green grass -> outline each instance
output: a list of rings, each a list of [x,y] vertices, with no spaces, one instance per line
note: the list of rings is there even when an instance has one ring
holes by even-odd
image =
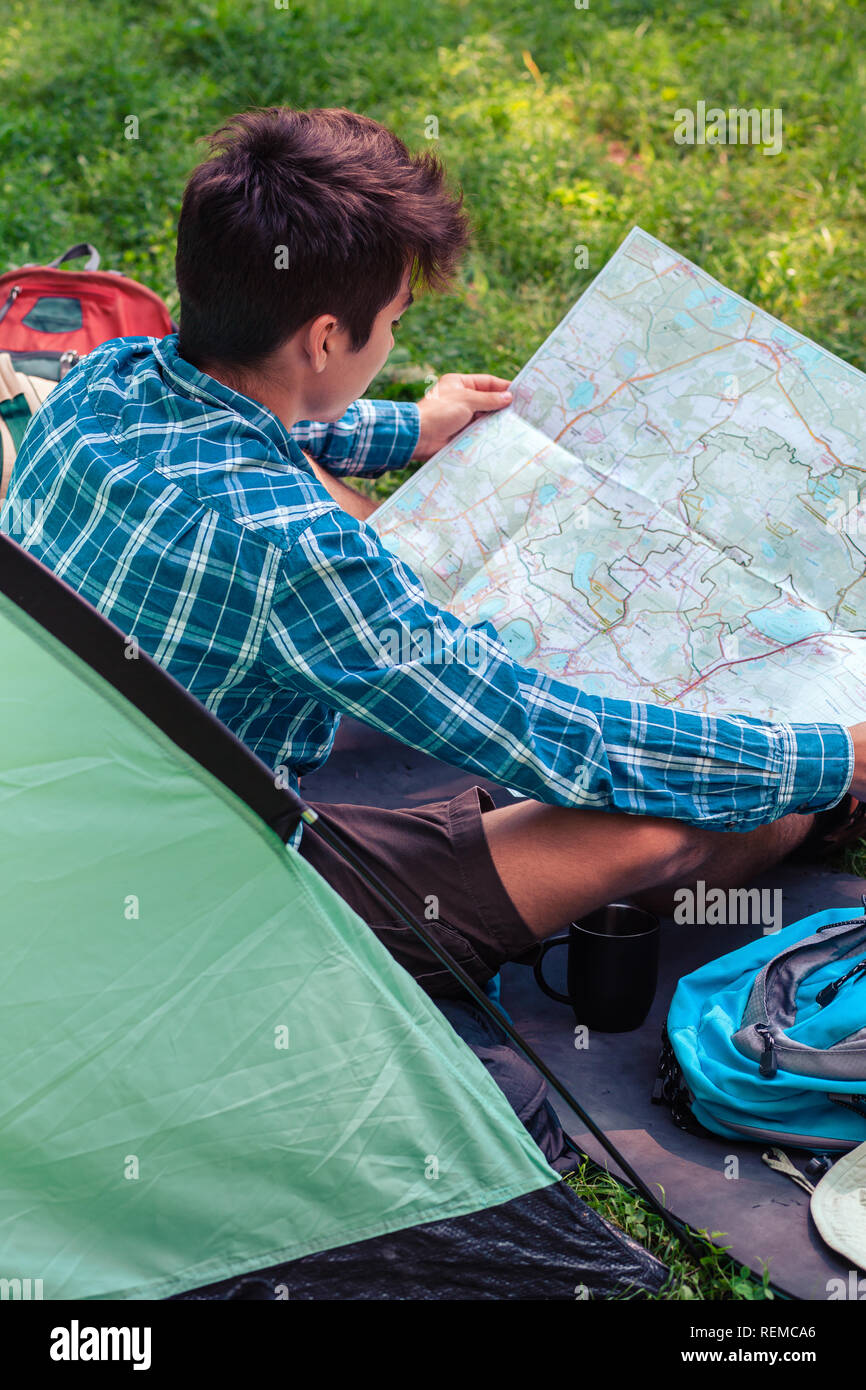
[[[413,148],[425,147],[429,116],[440,122],[436,146],[465,194],[475,236],[451,298],[422,297],[404,319],[398,349],[369,393],[417,400],[427,374],[480,370],[513,377],[636,222],[730,286],[864,370],[866,290],[861,269],[866,238],[862,112],[866,58],[866,7],[837,0],[670,1],[592,0],[586,11],[560,0],[533,7],[520,0],[424,0],[292,1],[288,11],[265,0],[156,0],[141,8],[122,0],[80,0],[41,11],[26,0],[0,0],[0,191],[0,269],[49,259],[76,241],[93,241],[103,253],[103,267],[121,269],[153,286],[178,311],[173,279],[174,232],[184,180],[204,151],[196,140],[236,110],[258,105],[349,106],[387,123]],[[608,1177],[587,1173],[574,1179],[587,1201],[611,1213],[673,1265],[679,1298],[750,1297],[757,1289],[715,1249],[698,1269],[682,1259],[655,1218]],[[678,146],[673,142],[674,110],[704,99],[708,105],[783,108],[784,152],[770,159],[757,148]],[[402,481],[411,467],[376,484],[380,497]],[[576,245],[588,246],[589,269],[574,269]],[[138,117],[139,139],[124,138],[130,115]],[[866,852],[846,864],[866,874]]]
[[[669,1271],[669,1277],[659,1294],[647,1296],[648,1301],[773,1300],[769,1270],[764,1268],[760,1280],[752,1275],[748,1268],[733,1261],[725,1252],[725,1234],[721,1232],[693,1232],[695,1243],[702,1253],[697,1261],[671,1233],[661,1218],[630,1190],[592,1160],[584,1159],[565,1179],[584,1201],[665,1263]]]
[[[204,151],[195,141],[233,111],[260,104],[349,105],[389,124],[412,148],[424,148],[427,117],[439,120],[437,148],[465,193],[475,237],[452,298],[423,297],[405,318],[400,340],[409,361],[434,370],[486,370],[512,376],[613,251],[631,224],[640,223],[735,289],[864,369],[864,163],[862,132],[866,9],[832,0],[740,4],[675,0],[667,5],[615,0],[580,11],[554,0],[532,13],[522,0],[502,0],[495,8],[469,0],[360,0],[294,1],[287,12],[267,0],[154,0],[145,8],[114,0],[52,6],[50,24],[25,0],[0,0],[0,139],[3,216],[0,222],[0,266],[45,259],[72,241],[91,240],[103,250],[104,262],[144,279],[177,307],[173,284],[173,235],[184,178]],[[778,107],[784,112],[785,148],[771,159],[755,147],[679,147],[673,142],[674,110],[697,102]],[[419,395],[424,383],[390,379],[389,393]],[[589,269],[574,269],[576,244],[589,247]],[[139,139],[124,138],[128,115],[139,117]]]

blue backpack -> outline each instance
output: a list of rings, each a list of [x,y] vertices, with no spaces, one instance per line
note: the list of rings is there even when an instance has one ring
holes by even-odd
[[[812,915],[777,933],[757,939],[680,979],[666,1019],[653,1101],[668,1103],[680,1128],[710,1132],[733,1139],[778,1142],[816,1151],[849,1150],[866,1140],[866,916],[850,917],[850,909],[830,909]]]

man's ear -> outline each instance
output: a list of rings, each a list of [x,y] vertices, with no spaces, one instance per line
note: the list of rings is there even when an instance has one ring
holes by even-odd
[[[327,355],[332,350],[331,335],[339,331],[339,325],[332,315],[321,315],[313,321],[312,330],[315,338],[319,338],[320,332],[322,335],[320,345],[322,351]],[[323,369],[325,364],[323,363],[319,370]]]

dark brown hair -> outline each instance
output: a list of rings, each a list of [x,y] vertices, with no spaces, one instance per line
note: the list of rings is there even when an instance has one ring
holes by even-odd
[[[399,138],[376,121],[342,108],[295,109],[275,107],[238,114],[207,138],[213,156],[194,170],[185,189],[178,229],[176,273],[180,297],[180,354],[190,362],[256,367],[309,320],[322,313],[334,314],[355,352],[367,343],[376,314],[397,295],[408,267],[411,286],[447,289],[471,233],[462,194],[449,193],[441,158],[432,150],[413,155]]]

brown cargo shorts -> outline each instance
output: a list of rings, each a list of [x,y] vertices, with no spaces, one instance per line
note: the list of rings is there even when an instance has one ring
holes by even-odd
[[[474,785],[450,800],[401,809],[309,802],[310,807],[349,844],[362,861],[381,879],[422,927],[456,959],[477,984],[483,986],[505,962],[533,952],[539,943],[514,906],[495,869],[482,825],[482,815],[496,806],[486,789]],[[299,852],[371,928],[394,957],[432,997],[454,997],[462,994],[462,986],[421,940],[394,913],[346,860],[317,836],[315,827],[305,826]]]

